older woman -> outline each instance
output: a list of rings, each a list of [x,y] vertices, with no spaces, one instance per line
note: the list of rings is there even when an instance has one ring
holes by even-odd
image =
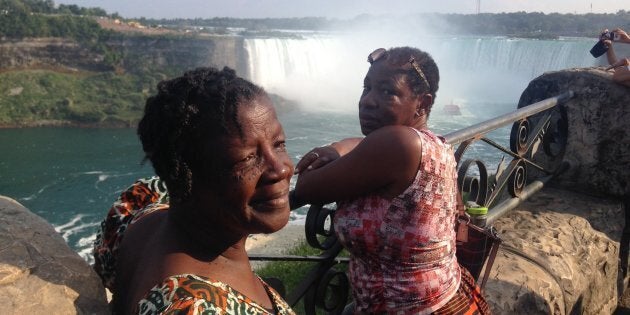
[[[269,97],[261,88],[239,77],[230,69],[203,68],[185,73],[182,77],[160,83],[157,94],[147,100],[144,116],[139,124],[138,133],[144,150],[156,173],[164,182],[166,187],[162,187],[157,179],[139,181],[123,194],[111,210],[95,245],[95,268],[113,294],[114,313],[169,314],[225,313],[234,314],[294,314],[275,291],[253,273],[245,248],[248,235],[255,233],[269,233],[279,230],[289,221],[288,190],[294,167],[285,149],[285,136]]]
[[[427,128],[427,121],[438,89],[439,77],[437,65],[427,53],[409,47],[378,49],[368,56],[371,65],[365,77],[363,91],[359,103],[359,120],[364,139],[347,139],[325,147],[312,149],[296,166],[300,174],[292,199],[299,203],[327,203],[336,201],[338,208],[332,222],[340,241],[351,254],[349,274],[352,285],[356,313],[438,314],[461,314],[488,313],[488,308],[470,274],[458,265],[455,254],[455,223],[457,211],[456,164],[451,148]]]

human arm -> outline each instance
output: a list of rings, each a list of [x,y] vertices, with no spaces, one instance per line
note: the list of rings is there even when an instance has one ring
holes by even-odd
[[[608,62],[611,66],[606,69],[607,70],[611,69],[615,63],[617,63],[618,60],[613,48],[612,41],[610,40],[604,40],[603,42],[606,47],[608,48],[606,52],[607,60]]]
[[[353,150],[322,167],[299,175],[294,193],[296,199],[306,203],[325,203],[352,198],[371,193],[391,198],[401,193],[406,189],[416,175],[421,156],[421,142],[415,131],[411,128],[399,126],[389,126],[374,131],[356,145]]]
[[[622,58],[618,60],[615,60],[610,66],[605,69],[608,70],[616,68],[630,65],[630,58]]]
[[[297,164],[295,169],[295,173],[298,174],[322,167],[322,166],[327,164],[346,154],[355,148],[358,143],[360,143],[363,138],[347,138],[322,147],[318,147],[313,149],[304,155]]]
[[[619,62],[623,61],[623,67],[616,69],[612,77],[613,81],[623,85],[628,86],[630,87],[630,69],[628,68],[630,65],[630,58],[624,58]]]

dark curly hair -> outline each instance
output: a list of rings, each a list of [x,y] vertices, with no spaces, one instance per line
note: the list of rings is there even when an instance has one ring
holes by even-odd
[[[208,142],[235,129],[242,138],[242,128],[237,118],[238,107],[266,93],[262,88],[236,75],[234,70],[226,67],[221,70],[211,68],[199,68],[186,72],[183,76],[159,82],[157,95],[150,97],[146,102],[144,114],[138,126],[137,133],[142,143],[146,159],[150,160],[157,175],[165,181],[171,200],[181,202],[190,197],[192,187],[198,176],[208,176],[207,169],[208,157],[203,155]]]
[[[433,96],[433,102],[435,101],[436,93],[439,88],[439,70],[433,58],[427,53],[419,49],[411,47],[394,47],[386,51],[381,58],[374,61],[386,60],[390,64],[400,67],[403,72],[406,76],[407,82],[409,82],[410,87],[415,95],[420,95],[427,92]],[[410,58],[413,58],[415,63],[420,69],[426,78],[426,83],[418,74],[410,62]]]

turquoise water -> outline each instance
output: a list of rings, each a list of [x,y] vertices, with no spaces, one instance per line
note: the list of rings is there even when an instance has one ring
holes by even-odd
[[[133,129],[34,128],[26,129],[0,129],[1,154],[0,159],[0,194],[13,198],[52,224],[74,250],[91,263],[90,251],[97,229],[112,202],[116,199],[120,192],[138,178],[153,175],[150,163],[141,164],[143,156],[140,144]],[[304,112],[296,110],[279,116],[285,130],[289,152],[295,162],[306,152],[315,146],[320,146],[344,137],[360,135],[356,112]],[[433,130],[439,133],[446,133],[514,109],[515,104],[480,104],[468,107],[467,116],[452,117],[442,114],[439,107],[435,108],[430,123]],[[298,224],[304,220],[304,209],[292,215],[292,222]],[[496,133],[495,139],[506,142],[510,132],[503,130]],[[477,154],[493,154],[486,147],[471,150]]]

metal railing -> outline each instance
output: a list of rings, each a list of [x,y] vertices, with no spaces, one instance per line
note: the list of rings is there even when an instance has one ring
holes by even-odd
[[[552,178],[565,170],[569,166],[562,160],[566,143],[568,130],[566,112],[560,104],[575,96],[572,90],[560,95],[537,102],[500,116],[445,135],[446,142],[456,147],[455,156],[458,163],[458,187],[467,199],[489,209],[486,222],[490,225],[538,191]],[[311,205],[308,211],[305,226],[306,239],[309,245],[322,251],[319,255],[311,256],[286,255],[282,256],[251,255],[250,259],[256,261],[306,261],[315,263],[296,287],[285,296],[287,301],[293,308],[302,299],[304,303],[305,314],[315,314],[317,309],[334,314],[339,314],[348,302],[349,282],[344,271],[335,268],[341,263],[346,263],[349,259],[339,256],[343,248],[337,240],[332,229],[332,218],[335,208],[319,205]],[[487,145],[512,158],[507,164],[504,157],[491,174],[482,159],[464,158],[465,153],[474,142]],[[487,133],[512,123],[509,149],[486,137]]]

